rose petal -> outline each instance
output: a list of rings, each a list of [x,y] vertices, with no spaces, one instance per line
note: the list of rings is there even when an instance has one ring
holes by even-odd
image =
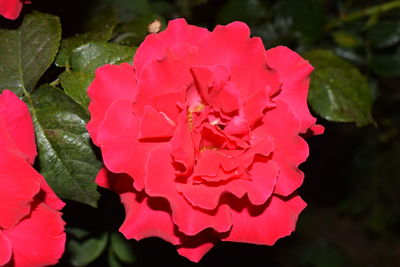
[[[252,94],[247,97],[244,102],[243,107],[245,118],[245,120],[248,126],[251,127],[255,124],[261,119],[262,119],[264,115],[264,111],[269,103],[269,98],[267,94],[269,92],[265,89],[263,88],[259,90],[258,90]]]
[[[0,154],[0,203],[7,203],[7,205],[0,205],[0,227],[8,229],[14,226],[24,217],[30,212],[34,196],[39,192],[42,177],[29,164],[26,160],[17,155],[11,153],[7,151],[7,144],[3,144],[6,140],[2,134],[2,128],[0,124],[0,146],[2,150]]]
[[[66,237],[64,231],[64,223],[61,217],[61,213],[53,210],[43,203],[37,203],[37,205],[30,216],[20,222],[12,229],[3,231],[4,235],[8,238],[12,246],[13,252],[13,266],[18,267],[32,267],[56,264],[64,251]]]
[[[221,194],[225,191],[225,186],[217,186],[213,187],[202,184],[177,184],[177,190],[182,193],[186,200],[192,205],[199,208],[207,210],[213,210],[217,208]]]
[[[188,247],[182,246],[177,249],[177,250],[180,255],[185,257],[191,261],[196,263],[200,261],[206,253],[214,247],[214,244],[210,242],[208,243],[204,243],[195,247]]]
[[[227,66],[230,70],[230,81],[234,84],[241,94],[242,98],[252,93],[255,88],[265,88],[266,85],[269,85],[270,91],[267,95],[273,95],[280,89],[280,82],[277,73],[268,67],[265,55],[265,51],[261,38],[250,38],[250,31],[247,25],[241,22],[234,22],[224,26],[219,25],[209,34],[201,39],[199,46],[199,53],[201,56],[197,65],[222,65]]]
[[[178,244],[179,240],[175,233],[175,226],[172,222],[170,208],[167,201],[161,198],[151,198],[137,194],[128,192],[121,195],[121,200],[124,205],[126,213],[126,217],[120,229],[127,239],[133,238],[139,240],[149,237],[158,237],[173,244]]]
[[[206,253],[219,241],[220,237],[219,235],[210,229],[203,231],[195,236],[182,236],[181,240],[182,244],[177,246],[178,253],[183,256],[194,262],[199,262]]]
[[[150,103],[154,108],[160,112],[162,112],[170,121],[175,123],[178,119],[179,113],[180,111],[178,107],[177,103],[184,103],[185,97],[185,92],[186,91],[182,90],[181,91],[164,94],[163,95],[155,96],[150,99]]]
[[[104,167],[102,168],[101,168],[97,175],[95,179],[95,181],[97,185],[108,189],[112,189],[112,185],[114,184],[116,178],[117,180],[119,176],[119,175],[114,173],[115,177],[110,174],[113,174]]]
[[[100,125],[105,118],[105,115],[108,109],[115,101],[122,100],[129,100],[132,104],[136,97],[137,91],[134,68],[129,63],[124,63],[120,65],[104,65],[96,70],[95,78],[92,83],[88,88],[88,96],[90,97],[91,101],[88,109],[91,115],[91,118],[87,125],[88,130],[94,143],[98,145],[97,137]]]
[[[160,33],[156,34],[152,34],[148,35],[138,48],[136,51],[134,59],[134,65],[136,70],[140,76],[144,66],[148,63],[153,61],[162,59],[164,56],[166,48],[176,45],[180,45],[185,44],[189,45],[194,46],[199,42],[199,40],[209,33],[207,29],[190,25],[188,25],[184,19],[178,19],[170,21],[166,30]]]
[[[262,205],[267,201],[274,191],[274,190],[279,172],[279,169],[275,163],[271,161],[264,162],[262,161],[258,161],[253,163],[252,167],[249,174],[251,180],[243,179],[238,179],[233,181],[227,185],[227,191],[232,193],[239,198],[243,197],[246,193],[250,201],[254,205]]]
[[[40,196],[42,201],[50,207],[56,210],[61,210],[65,205],[65,203],[60,199],[58,197],[50,187],[42,175],[41,184],[41,193],[40,191],[41,196]],[[37,195],[36,198],[38,197]]]
[[[1,15],[8,19],[15,20],[19,15],[21,11],[23,4],[24,3],[20,0],[0,0],[0,15]]]
[[[284,101],[276,101],[276,107],[266,113],[263,119],[264,124],[253,131],[252,135],[254,139],[261,139],[266,135],[272,137],[275,146],[272,159],[279,167],[280,172],[279,174],[274,193],[284,196],[290,195],[295,190],[302,184],[304,176],[303,172],[298,169],[299,164],[305,161],[308,155],[308,145],[299,135],[300,124],[297,118]]]
[[[172,222],[178,226],[179,230],[187,235],[194,235],[207,228],[212,228],[219,232],[225,232],[229,230],[231,226],[229,209],[226,205],[222,205],[214,212],[208,212],[197,209],[189,204],[182,195],[179,194],[176,188],[175,181],[175,170],[172,165],[171,154],[171,150],[166,146],[162,147],[159,147],[150,152],[150,155],[146,165],[146,172],[145,189],[147,194],[154,197],[162,197],[169,201],[172,212]]]
[[[313,69],[309,62],[305,60],[296,53],[288,48],[283,46],[279,46],[274,48],[273,48],[266,51],[266,55],[269,66],[277,70],[282,80],[282,90],[276,98],[286,102],[301,121],[301,127],[300,132],[303,133],[307,132],[307,129],[316,123],[316,119],[310,114],[307,103],[307,96],[310,79],[310,75]]]
[[[193,50],[193,47],[186,45],[182,45],[177,47],[168,49],[167,54],[161,59],[156,61],[148,62],[142,71],[140,76],[138,76],[139,93],[136,102],[137,108],[136,113],[141,116],[144,107],[151,104],[151,99],[157,96],[174,93],[180,96],[180,101],[184,102],[186,92],[193,82],[191,73],[190,72],[190,66],[196,59],[198,57],[197,50]],[[175,51],[179,51],[179,55],[177,55]]]
[[[22,101],[12,92],[8,90],[4,90],[0,96],[0,116],[4,122],[7,130],[11,136],[15,144],[26,157],[29,163],[33,164],[35,158],[37,154],[36,149],[34,130],[32,121],[30,113],[26,104]]]
[[[173,136],[175,128],[175,123],[167,120],[169,119],[164,115],[156,110],[151,106],[145,106],[143,117],[141,119],[139,129],[139,139],[150,139],[150,141],[157,141],[157,139],[165,140],[170,138]]]
[[[10,261],[12,254],[12,250],[11,245],[8,239],[2,232],[2,230],[0,230],[0,266],[3,266]]]
[[[105,166],[111,171],[115,173],[126,173],[135,179],[134,185],[137,190],[142,190],[144,185],[144,172],[145,164],[149,150],[158,145],[158,143],[144,142],[139,142],[137,139],[139,122],[133,111],[133,104],[128,100],[120,100],[113,103],[110,107],[102,123],[99,128],[100,129],[97,137],[98,143],[101,147]]]
[[[187,114],[184,110],[180,115],[178,119],[176,130],[175,134],[170,143],[172,147],[171,156],[175,163],[175,167],[177,168],[175,173],[179,176],[187,176],[192,173],[195,161],[195,153],[194,148],[193,139],[190,132],[189,126],[187,123]]]
[[[128,239],[135,238],[133,239],[140,240],[149,237],[159,237],[173,244],[181,243],[176,235],[175,225],[172,223],[169,204],[165,199],[159,198],[150,198],[143,192],[138,193],[132,186],[132,179],[130,176],[123,174],[114,174],[103,167],[96,177],[96,183],[103,187],[111,189],[120,195],[121,201],[123,203],[126,213],[126,217],[119,231]]]
[[[294,230],[299,213],[305,208],[306,204],[300,197],[295,196],[285,200],[272,195],[270,202],[262,206],[252,207],[248,208],[245,200],[233,198],[229,200],[229,204],[233,207],[232,212],[233,226],[228,237],[222,239],[225,241],[243,242],[264,245],[273,245],[278,239],[291,234]]]

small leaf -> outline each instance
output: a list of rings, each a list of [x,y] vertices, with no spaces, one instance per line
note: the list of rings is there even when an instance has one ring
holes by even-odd
[[[136,261],[135,255],[131,246],[128,241],[122,236],[118,233],[112,233],[111,236],[111,247],[113,251],[118,257],[120,260],[126,263],[132,263]]]
[[[399,77],[400,77],[400,49],[397,50],[397,51],[393,53],[377,54],[373,54],[371,57],[371,67],[375,73],[376,73],[381,76],[390,78]]]
[[[85,45],[79,47],[72,51],[70,60],[71,64],[71,68],[75,71],[85,72],[88,73],[92,73],[99,67],[105,64],[118,64],[124,62],[129,62],[133,60],[135,49],[130,47],[110,43],[100,42],[92,42]]]
[[[83,228],[73,227],[69,227],[67,226],[65,231],[67,231],[65,232],[73,237],[73,238],[78,239],[82,239],[88,237],[90,234],[89,230]]]
[[[382,21],[372,27],[371,28],[368,35],[370,42],[373,47],[380,48],[388,47],[394,45],[400,41],[400,21]]]
[[[65,93],[73,99],[79,104],[86,109],[89,104],[89,99],[87,95],[87,88],[91,83],[95,75],[81,72],[74,72],[64,71],[59,77],[60,82],[63,88]]]
[[[66,94],[73,99],[84,108],[86,109],[89,103],[89,99],[87,95],[87,89],[94,77],[94,73],[97,68],[106,64],[118,64],[124,62],[132,62],[135,48],[129,47],[111,43],[99,42],[92,42],[72,50],[70,58],[71,66],[72,70],[63,72],[59,77],[62,86]]]
[[[70,254],[70,261],[73,266],[85,266],[92,262],[100,256],[105,249],[108,241],[108,234],[105,232],[100,235],[93,237],[87,239],[82,242],[72,239],[69,240],[68,245],[68,251]]]
[[[89,31],[84,33],[73,36],[62,40],[60,50],[56,58],[55,64],[60,67],[68,66],[71,52],[76,48],[88,43],[92,41],[108,41],[112,37],[113,31],[118,22],[113,12],[108,10],[104,10],[106,11],[96,14],[97,18],[90,20],[86,27]]]
[[[77,104],[60,90],[48,85],[43,85],[31,97],[29,102],[35,128],[39,155],[40,172],[59,197],[88,204],[95,207],[99,196],[96,185],[93,181],[102,165],[100,161],[97,159],[90,143],[90,138],[86,128],[86,123],[89,118],[88,114]]]
[[[315,50],[304,54],[304,57],[309,60],[315,69],[311,77],[311,82],[308,100],[313,110],[326,120],[341,122],[354,122],[359,126],[365,125],[374,122],[371,116],[372,102],[372,92],[365,77],[353,66],[337,56],[330,51],[324,50]]]
[[[19,29],[15,30],[10,30],[0,29],[0,63],[0,90],[9,89],[21,97],[24,90],[31,92],[34,90],[37,82],[53,61],[58,50],[61,36],[61,25],[58,17],[51,15],[36,12],[25,17]]]
[[[108,250],[108,263],[110,267],[122,267],[124,266],[122,262],[120,261],[113,251],[111,247],[109,247]]]
[[[362,45],[362,40],[356,35],[350,32],[349,32],[341,30],[340,31],[336,31],[332,33],[332,36],[334,40],[339,46],[347,48],[351,48],[360,47],[358,46]]]
[[[326,16],[322,7],[321,1],[317,0],[304,0],[300,1],[296,0],[283,0],[277,2],[276,10],[275,23],[279,25],[284,28],[290,28],[293,33],[303,42],[308,43],[313,42],[319,39],[323,33],[325,21]]]

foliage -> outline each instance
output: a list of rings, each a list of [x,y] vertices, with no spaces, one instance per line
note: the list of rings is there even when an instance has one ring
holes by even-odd
[[[224,0],[219,1],[159,0],[109,0],[87,1],[81,9],[79,0],[33,1],[31,5],[24,6],[24,12],[17,21],[0,20],[0,90],[11,89],[27,103],[34,119],[39,155],[36,167],[58,195],[68,202],[66,213],[69,237],[68,248],[61,265],[126,266],[134,263],[145,266],[160,262],[169,265],[190,265],[174,255],[170,247],[152,240],[144,242],[140,249],[134,241],[127,241],[117,233],[117,218],[111,224],[92,231],[88,222],[93,224],[107,216],[95,209],[100,196],[103,202],[111,201],[109,194],[99,193],[93,181],[102,164],[98,152],[91,143],[85,125],[89,118],[87,108],[89,101],[86,91],[94,76],[96,68],[105,64],[131,62],[135,51],[148,33],[147,26],[156,19],[163,23],[172,18],[186,16],[190,23],[212,28],[217,24],[225,24],[235,20],[248,22],[254,36],[261,36],[267,48],[283,44],[302,54],[314,67],[308,103],[328,130],[325,136],[315,138],[311,145],[312,157],[302,168],[306,173],[306,182],[301,190],[310,207],[300,219],[299,229],[293,238],[280,241],[272,248],[257,248],[245,245],[221,245],[199,264],[209,266],[218,263],[246,264],[273,263],[277,266],[334,266],[353,265],[368,266],[400,264],[400,260],[393,251],[400,248],[399,232],[395,227],[400,221],[400,206],[397,190],[400,184],[398,157],[400,150],[400,113],[398,108],[400,72],[400,1],[304,0],[246,1]],[[84,214],[88,209],[94,215],[85,223],[71,215]],[[233,256],[230,260],[223,259],[228,253]],[[152,256],[160,251],[160,256]]]

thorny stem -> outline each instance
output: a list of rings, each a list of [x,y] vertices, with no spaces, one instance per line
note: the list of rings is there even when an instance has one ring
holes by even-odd
[[[394,0],[396,1],[392,1],[385,3],[373,6],[360,10],[358,10],[349,14],[341,16],[339,18],[332,21],[326,25],[326,30],[330,30],[344,23],[350,22],[358,19],[363,17],[376,15],[382,13],[387,12],[393,9],[400,8],[400,1],[398,0]]]

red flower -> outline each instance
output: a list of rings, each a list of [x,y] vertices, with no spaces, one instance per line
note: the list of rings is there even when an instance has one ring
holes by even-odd
[[[0,266],[33,267],[55,264],[61,256],[64,250],[65,239],[64,224],[59,210],[65,205],[54,193],[40,174],[31,166],[36,155],[36,148],[32,121],[27,106],[11,91],[5,90],[0,96],[0,214]]]
[[[164,32],[149,35],[136,51],[133,65],[123,64],[118,66],[106,65],[97,70],[95,79],[89,88],[91,121],[86,125],[95,144],[101,148],[106,169],[101,170],[96,181],[100,186],[111,188],[119,194],[126,210],[126,218],[120,230],[128,238],[140,239],[152,236],[157,236],[177,246],[179,253],[193,261],[198,261],[219,240],[271,245],[278,239],[289,234],[294,230],[298,214],[306,205],[294,191],[302,184],[303,174],[297,167],[308,157],[308,145],[299,134],[322,133],[323,128],[315,124],[316,120],[309,113],[306,102],[311,66],[294,52],[285,47],[278,47],[265,51],[261,38],[249,38],[249,29],[244,23],[235,22],[225,26],[217,26],[211,33],[206,29],[189,25],[182,19],[171,21]]]
[[[24,3],[31,3],[27,0],[0,0],[0,15],[8,19],[15,20],[19,15],[22,9]]]

